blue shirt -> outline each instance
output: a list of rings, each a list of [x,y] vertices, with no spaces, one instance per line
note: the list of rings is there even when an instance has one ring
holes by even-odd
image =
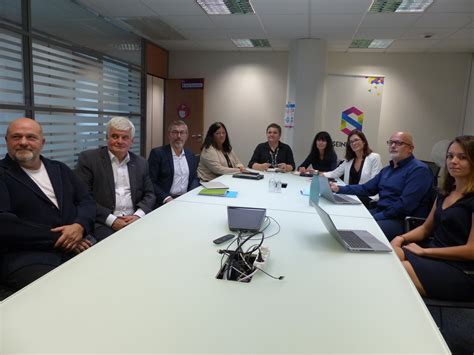
[[[426,164],[416,159],[411,154],[411,156],[399,162],[395,169],[393,161],[387,166],[381,170],[379,174],[364,184],[343,186],[340,187],[338,193],[368,196],[379,194],[379,199],[376,210],[371,211],[375,220],[390,219],[400,219],[410,215],[414,215],[426,217],[430,209],[429,203],[433,185],[433,175]]]

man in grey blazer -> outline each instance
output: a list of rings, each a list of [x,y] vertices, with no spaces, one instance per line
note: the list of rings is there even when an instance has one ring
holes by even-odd
[[[78,177],[86,183],[96,202],[97,211],[94,234],[98,241],[136,221],[154,208],[155,198],[152,183],[149,176],[147,160],[129,151],[132,144],[135,132],[135,127],[131,121],[123,117],[113,117],[107,124],[107,146],[83,152],[79,155],[77,166],[75,171]]]

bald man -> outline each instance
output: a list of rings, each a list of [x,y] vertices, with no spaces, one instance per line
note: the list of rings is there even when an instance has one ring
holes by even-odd
[[[425,217],[429,214],[431,198],[433,194],[433,174],[425,164],[413,156],[414,145],[412,136],[406,132],[395,132],[387,142],[391,159],[390,164],[381,170],[379,174],[364,184],[358,185],[339,186],[331,184],[332,191],[339,193],[366,196],[379,195],[379,200],[376,208],[369,210],[389,240],[391,240],[396,236],[403,233],[403,223],[406,216]]]
[[[65,164],[45,158],[40,154],[45,143],[41,126],[34,120],[27,118],[19,118],[9,124],[5,137],[8,153],[0,163],[0,236],[1,240],[0,267],[1,282],[16,291],[56,267],[74,255],[90,247],[93,239],[85,238],[92,229],[96,210],[94,201],[84,185]]]

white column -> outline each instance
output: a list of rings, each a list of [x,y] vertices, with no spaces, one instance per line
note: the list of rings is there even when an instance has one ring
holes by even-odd
[[[296,104],[295,115],[295,124],[293,128],[285,128],[283,134],[283,141],[290,145],[293,150],[296,164],[299,165],[309,152],[314,135],[322,128],[322,118],[324,98],[324,88],[326,73],[326,67],[327,53],[326,44],[323,40],[315,39],[300,39],[290,42],[287,95],[287,102],[292,102]]]
[[[465,114],[463,122],[462,134],[467,135],[474,135],[474,59],[474,53],[471,58],[471,65],[469,85],[467,97],[467,102]]]

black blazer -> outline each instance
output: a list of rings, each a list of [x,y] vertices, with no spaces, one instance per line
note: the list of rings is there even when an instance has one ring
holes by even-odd
[[[116,203],[115,198],[115,185],[112,167],[107,147],[101,147],[101,148],[85,151],[80,154],[75,172],[80,179],[85,183],[95,199],[97,208],[96,223],[105,225],[106,218],[115,210]],[[149,176],[147,160],[129,151],[130,159],[127,165],[129,174],[132,201],[135,209],[141,208],[146,214],[153,210],[155,202],[155,197],[152,184]]]
[[[86,235],[92,230],[96,211],[95,203],[86,187],[65,164],[41,157],[50,179],[58,202],[59,209],[53,204],[36,184],[21,168],[18,164],[7,155],[4,159],[0,161],[0,236],[1,240],[0,255],[2,263],[2,272],[3,276],[22,267],[38,263],[56,265],[58,257],[62,252],[53,248],[55,242],[59,237],[61,233],[51,233],[50,228],[77,223],[82,225]]]
[[[174,172],[174,165],[170,144],[164,146],[152,149],[149,156],[148,161],[150,169],[150,174],[156,196],[157,196],[157,206],[161,206],[163,204],[163,200],[170,195],[170,190],[173,182]],[[198,160],[190,150],[184,149],[185,154],[189,169],[189,179],[187,191],[189,191],[200,185],[197,176],[197,172]]]

